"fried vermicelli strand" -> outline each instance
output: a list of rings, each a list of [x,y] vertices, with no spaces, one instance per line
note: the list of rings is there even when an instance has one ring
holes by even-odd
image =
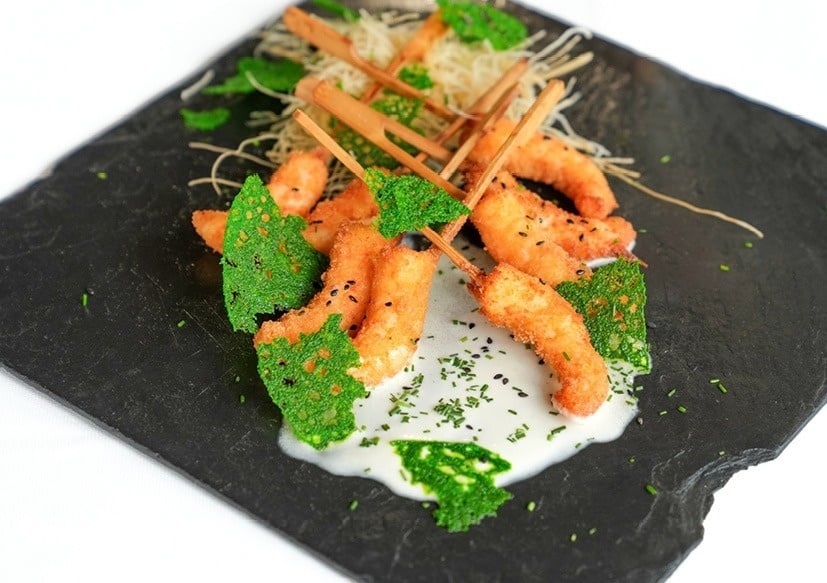
[[[536,352],[554,371],[562,386],[552,395],[552,403],[564,414],[576,417],[585,417],[594,413],[607,398],[609,388],[607,367],[604,361],[592,346],[589,335],[582,318],[567,301],[550,286],[506,264],[499,264],[487,275],[469,284],[469,289],[479,302],[481,311],[493,324],[510,329],[517,341],[531,344]]]

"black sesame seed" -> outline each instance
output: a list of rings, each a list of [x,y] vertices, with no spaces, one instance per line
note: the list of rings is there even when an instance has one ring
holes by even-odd
[[[358,303],[358,302],[357,298],[352,295],[349,295],[348,297],[350,301],[351,301],[354,303]]]

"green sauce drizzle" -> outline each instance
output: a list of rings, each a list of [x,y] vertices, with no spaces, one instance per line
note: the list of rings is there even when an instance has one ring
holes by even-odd
[[[426,492],[436,495],[439,506],[433,513],[437,523],[451,532],[464,532],[487,516],[495,516],[498,508],[512,497],[510,493],[494,485],[493,476],[508,470],[512,465],[496,454],[473,443],[458,443],[434,441],[396,440],[390,443],[401,458],[404,467],[411,475],[411,483],[422,485]]]

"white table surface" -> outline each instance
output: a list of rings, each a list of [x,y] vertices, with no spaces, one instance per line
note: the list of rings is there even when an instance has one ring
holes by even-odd
[[[190,581],[334,580],[342,576],[264,526],[0,369],[0,581]],[[18,190],[70,150],[112,125],[282,10],[285,0],[199,1],[26,0],[5,8],[0,19],[0,99],[3,115],[0,161],[0,196]],[[827,20],[827,3],[803,0],[751,3],[698,0],[674,6],[669,2],[592,0],[526,1],[695,76],[827,127],[823,74],[827,45],[822,27]],[[814,580],[823,567],[822,537],[817,529],[827,522],[823,444],[827,442],[827,411],[816,416],[777,460],[740,472],[719,492],[705,523],[706,537],[669,580],[676,583],[738,577],[744,580]]]

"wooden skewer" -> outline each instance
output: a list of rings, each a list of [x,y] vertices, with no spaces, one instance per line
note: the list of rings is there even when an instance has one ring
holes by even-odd
[[[469,208],[473,210],[488,187],[490,182],[502,167],[514,148],[522,144],[536,132],[544,120],[563,95],[565,87],[563,82],[559,80],[554,80],[547,84],[530,108],[518,123],[487,166],[485,170],[463,202]],[[444,227],[440,235],[450,242],[457,234],[467,220],[467,216],[462,216]]]
[[[402,164],[426,179],[441,187],[454,197],[461,199],[464,195],[463,191],[440,176],[423,163],[388,139],[386,132],[395,135],[438,160],[445,162],[452,157],[453,153],[398,122],[385,116],[327,82],[311,77],[304,77],[298,84],[295,91],[296,96],[325,110],[375,144]]]
[[[388,74],[394,76],[408,63],[422,61],[433,44],[448,31],[448,27],[442,19],[441,12],[437,10],[431,13],[414,35],[399,51],[385,69]],[[369,104],[383,87],[382,83],[375,83],[361,96],[360,100]]]
[[[333,138],[305,113],[301,110],[296,110],[293,114],[293,118],[305,129],[324,146],[329,149],[332,154],[359,179],[365,180],[365,171],[358,161],[342,148]],[[456,265],[474,281],[478,281],[483,272],[455,249],[440,235],[428,227],[424,227],[420,232],[439,249]]]
[[[446,119],[453,119],[457,114],[445,106],[429,98],[421,91],[400,80],[379,67],[362,58],[357,52],[352,41],[323,22],[298,8],[293,6],[286,9],[283,15],[283,21],[288,30],[322,50],[361,70],[375,80],[403,95],[421,99],[426,107]]]

